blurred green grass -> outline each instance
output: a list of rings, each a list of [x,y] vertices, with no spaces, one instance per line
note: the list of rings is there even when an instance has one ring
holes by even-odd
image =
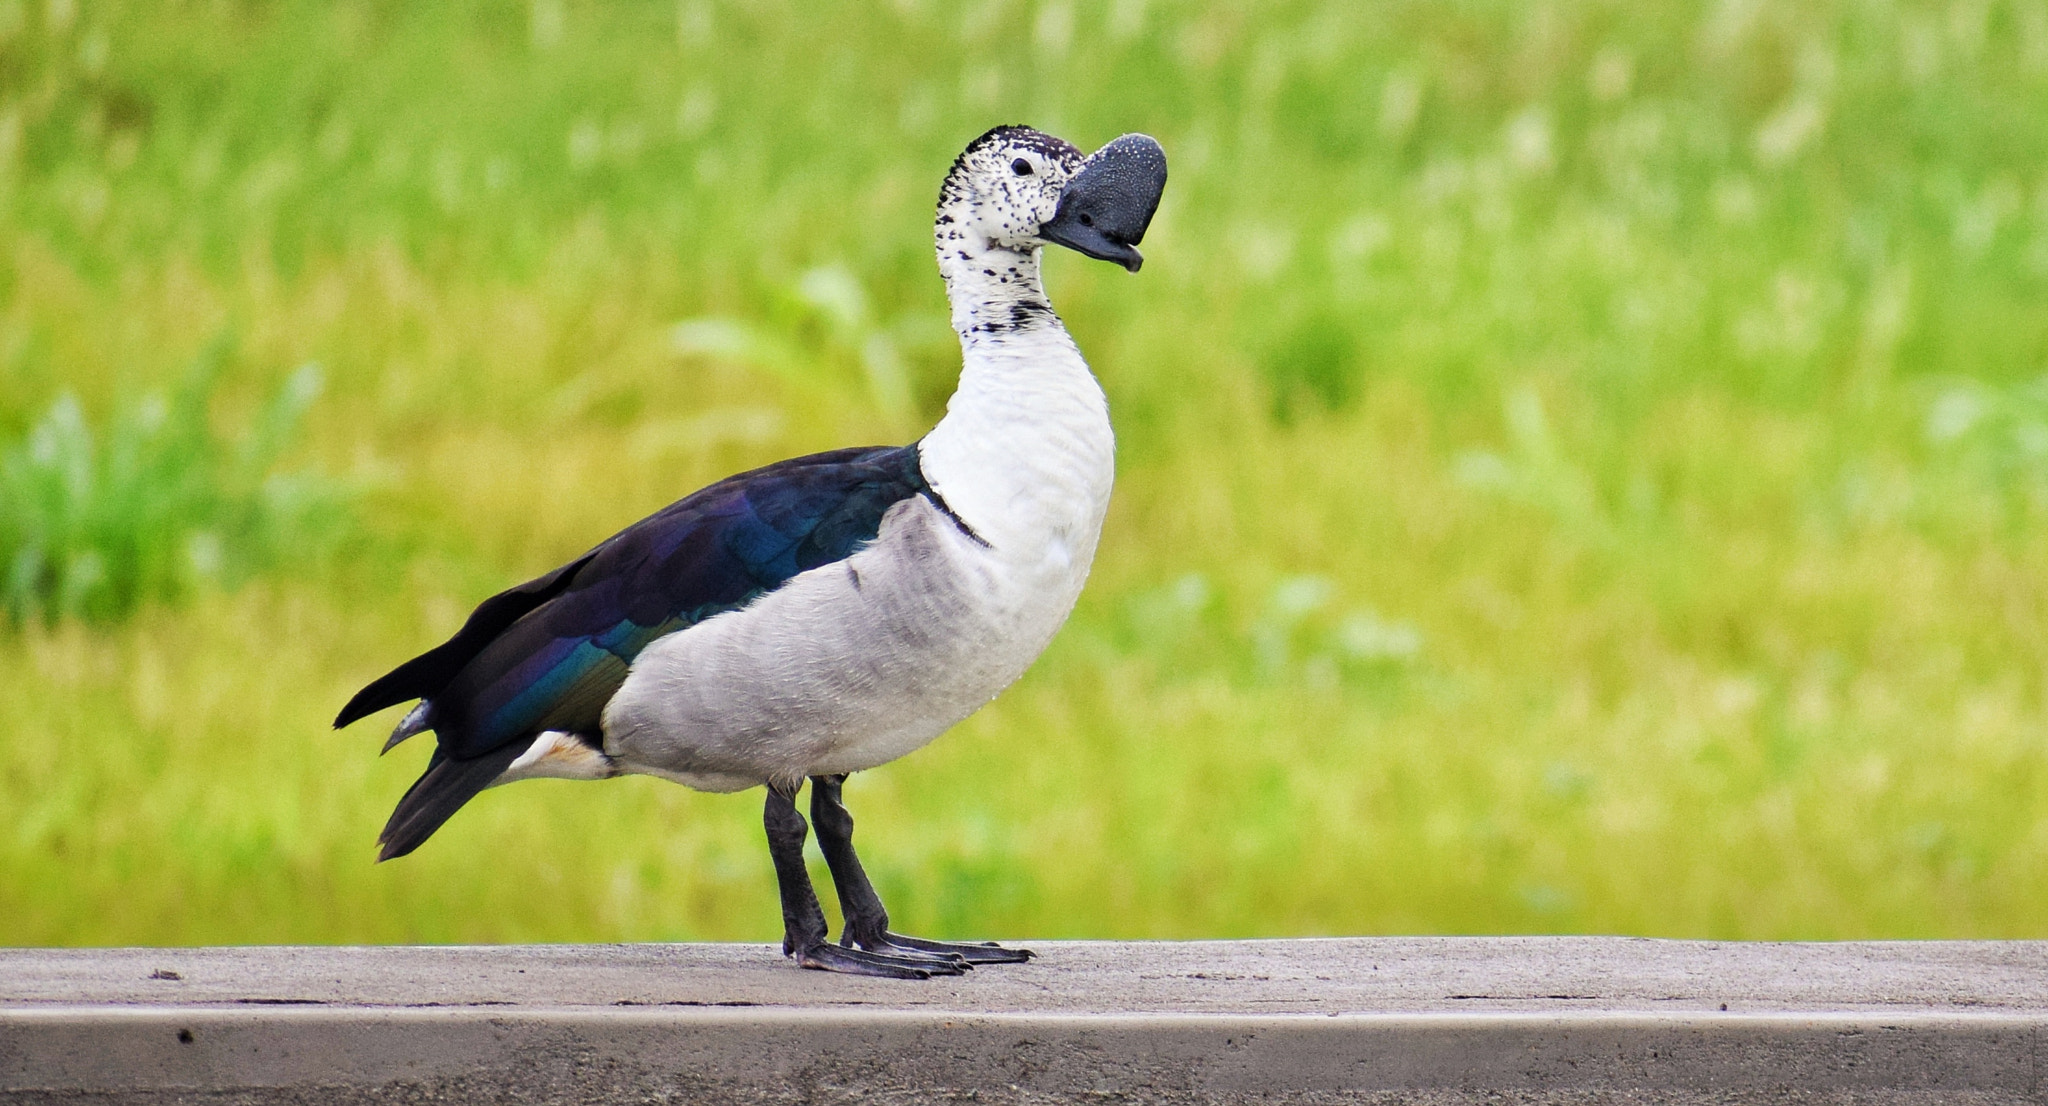
[[[308,364],[293,374],[250,427],[223,435],[212,424],[212,406],[226,347],[219,341],[200,355],[169,396],[147,392],[107,426],[88,425],[74,396],[62,393],[19,445],[0,453],[0,614],[9,622],[79,618],[101,623],[122,620],[146,603],[175,601],[205,585],[233,585],[277,559],[317,560],[334,537],[349,527],[345,491],[312,474],[274,472],[279,453],[293,445],[301,418],[322,387],[318,367]]]
[[[375,758],[380,726],[332,735],[325,723],[356,686],[453,630],[473,602],[721,474],[796,452],[914,436],[940,412],[957,362],[927,237],[935,185],[958,147],[991,124],[1025,120],[1090,146],[1132,129],[1163,140],[1174,174],[1139,277],[1065,256],[1049,261],[1051,292],[1112,397],[1122,473],[1094,578],[1071,624],[1023,683],[933,747],[849,785],[869,865],[904,929],[941,935],[1143,936],[1514,931],[1793,938],[2043,935],[2048,867],[2048,4],[2040,0],[1279,4],[1107,3],[156,3],[0,0],[0,439],[16,440],[66,391],[97,421],[172,380],[217,332],[238,334],[213,417],[238,427],[305,362],[329,379],[291,459],[353,485],[363,523],[348,557],[293,557],[250,585],[147,608],[126,625],[32,624],[0,636],[0,943],[773,939],[778,922],[754,799],[696,795],[660,782],[529,783],[484,795],[413,858],[372,867],[372,838],[424,753]]]

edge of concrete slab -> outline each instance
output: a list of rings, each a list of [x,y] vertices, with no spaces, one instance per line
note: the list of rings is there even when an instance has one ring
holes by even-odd
[[[758,946],[634,946],[407,949],[0,950],[0,1095],[12,1100],[125,1103],[491,1100],[519,1102],[1348,1101],[2045,1102],[2042,1059],[2048,1012],[2048,943],[2017,942],[1761,945],[1511,938],[1044,945],[1040,964],[984,971],[934,987],[800,973]],[[668,964],[673,979],[648,981],[648,964]]]

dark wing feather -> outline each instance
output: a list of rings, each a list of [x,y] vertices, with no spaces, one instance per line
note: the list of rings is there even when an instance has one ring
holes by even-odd
[[[780,463],[714,484],[622,532],[595,550],[561,590],[484,645],[431,699],[430,719],[444,751],[468,758],[547,729],[596,734],[602,712],[638,654],[651,641],[718,613],[739,608],[803,571],[843,558],[875,536],[887,507],[924,489],[913,448],[841,450]]]
[[[341,728],[386,707],[432,696],[489,642],[523,616],[561,592],[577,570],[595,556],[596,551],[533,580],[523,583],[483,601],[452,639],[404,664],[360,690],[338,714],[333,727]]]
[[[739,608],[801,572],[844,558],[874,538],[890,505],[928,490],[918,466],[916,446],[841,450],[782,462],[713,484],[615,535],[573,563],[485,601],[455,637],[368,686],[343,710],[337,726],[410,698],[428,699],[427,725],[437,733],[435,762],[403,800],[386,834],[386,856],[409,851],[523,751],[526,739],[548,729],[596,735],[604,709],[639,652],[654,640],[718,613]]]

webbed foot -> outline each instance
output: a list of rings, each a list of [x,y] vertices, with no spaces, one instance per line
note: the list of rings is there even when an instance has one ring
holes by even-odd
[[[887,951],[870,951],[821,942],[791,954],[800,966],[810,969],[876,977],[902,979],[927,979],[935,975],[961,975],[972,969],[963,958],[940,956],[907,948],[901,953]]]
[[[885,931],[879,939],[857,940],[850,935],[842,937],[841,946],[856,944],[869,952],[899,956],[912,955],[934,955],[957,958],[969,966],[981,964],[1021,963],[1034,959],[1035,953],[1028,949],[1004,947],[992,942],[958,943],[928,940]]]

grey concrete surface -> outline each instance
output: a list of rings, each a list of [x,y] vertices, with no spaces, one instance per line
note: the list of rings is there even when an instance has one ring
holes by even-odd
[[[766,946],[664,945],[498,947],[0,950],[0,1099],[8,1102],[159,1103],[500,1101],[585,1103],[1232,1102],[1715,1102],[2048,1103],[2048,942],[1741,944],[1598,938],[1432,938],[1160,943],[1041,942],[1039,961],[913,984],[799,971]]]

